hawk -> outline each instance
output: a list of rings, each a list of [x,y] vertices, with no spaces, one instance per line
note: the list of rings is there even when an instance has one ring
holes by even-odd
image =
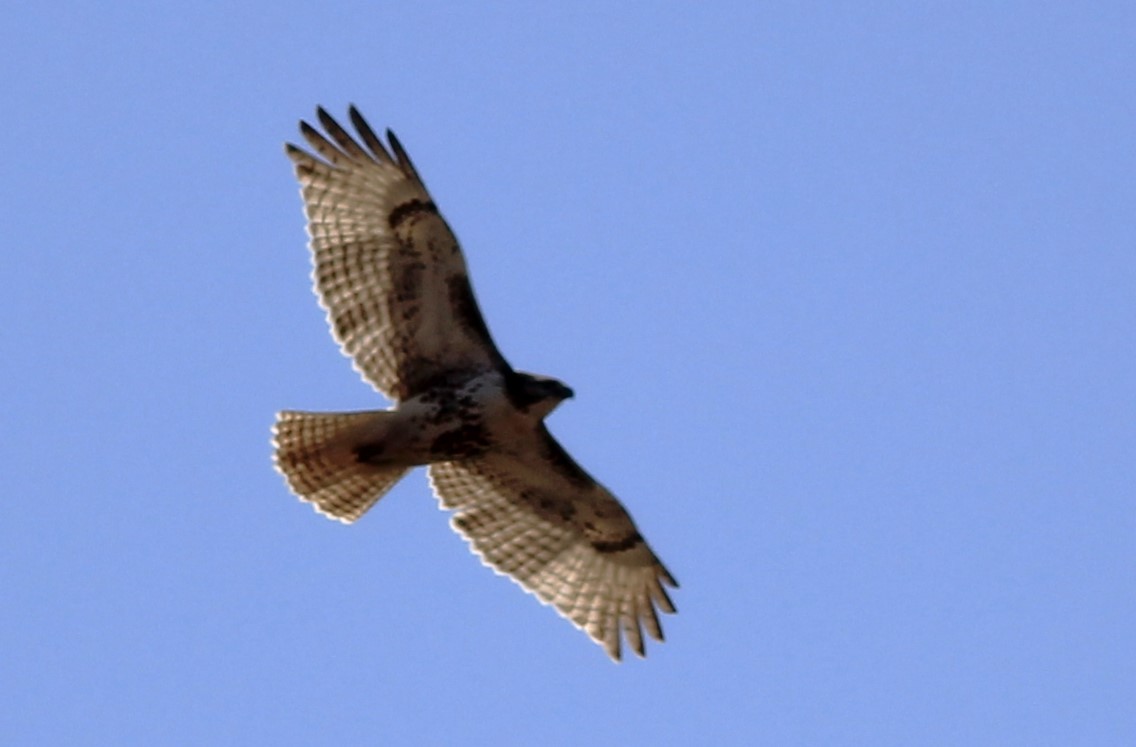
[[[559,380],[514,370],[496,347],[474,297],[462,251],[398,139],[387,130],[387,147],[352,105],[349,112],[358,140],[321,108],[316,112],[325,134],[303,121],[299,127],[312,152],[287,143],[286,150],[301,186],[314,269],[313,283],[334,337],[362,377],[395,403],[392,409],[345,413],[279,412],[274,427],[274,462],[292,491],[322,514],[349,523],[359,518],[414,466],[428,465],[430,482],[443,508],[454,511],[451,522],[485,564],[507,576],[583,630],[618,662],[622,638],[640,656],[644,656],[644,630],[658,641],[664,640],[656,610],[676,612],[664,586],[678,587],[617,499],[574,461],[548,430],[543,420],[573,391]]]

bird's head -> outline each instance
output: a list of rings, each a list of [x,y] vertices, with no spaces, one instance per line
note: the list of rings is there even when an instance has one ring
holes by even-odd
[[[562,382],[554,378],[521,372],[517,372],[509,388],[509,395],[515,406],[538,419],[544,419],[564,400],[574,396],[574,391]]]

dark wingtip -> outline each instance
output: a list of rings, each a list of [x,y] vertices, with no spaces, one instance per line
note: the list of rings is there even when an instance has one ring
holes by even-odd
[[[392,149],[401,159],[405,156],[405,151],[402,146],[401,143],[393,131],[389,127],[385,131],[386,136],[391,145]]]
[[[321,124],[326,131],[330,133],[333,133],[340,128],[337,121],[320,105],[317,109],[317,116]]]
[[[386,148],[354,104],[349,106],[349,119],[374,157],[383,162],[393,162]]]
[[[313,136],[320,137],[321,136],[317,129],[305,120],[301,120],[299,126],[301,133],[308,139]]]
[[[319,118],[324,129],[331,137],[343,152],[350,157],[357,157],[361,151],[356,141],[340,124],[337,120],[321,107],[318,111]]]
[[[300,120],[299,126],[300,132],[306,136],[312,132],[318,132],[315,127],[305,120]],[[322,122],[329,116],[325,109],[321,106],[317,106],[315,112],[317,121]]]
[[[421,178],[398,138],[390,128],[386,128],[386,134],[392,151],[398,163],[406,173],[422,183]]]

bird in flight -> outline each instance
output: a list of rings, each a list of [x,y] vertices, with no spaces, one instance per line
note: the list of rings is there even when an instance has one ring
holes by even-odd
[[[341,413],[280,411],[274,426],[274,462],[293,492],[327,516],[350,524],[368,510],[411,469],[424,464],[442,508],[453,511],[452,524],[486,565],[507,576],[583,630],[618,662],[623,638],[637,655],[644,656],[644,630],[659,642],[664,639],[657,612],[676,612],[664,586],[679,586],[642,537],[621,503],[574,461],[548,430],[543,420],[573,391],[560,380],[513,370],[494,343],[474,297],[463,252],[396,136],[387,130],[387,147],[352,105],[348,112],[358,140],[321,108],[316,111],[323,133],[304,121],[299,126],[311,152],[287,143],[286,150],[301,186],[314,269],[313,283],[334,337],[361,376],[395,403],[391,409]]]

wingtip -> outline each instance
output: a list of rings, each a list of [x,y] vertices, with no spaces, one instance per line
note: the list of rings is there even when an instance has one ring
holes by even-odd
[[[340,139],[335,134],[340,133],[344,130],[333,116],[328,114],[327,110],[322,107],[316,107],[316,116],[319,120],[320,126],[323,126],[325,132],[338,142]],[[342,149],[342,141],[340,144]]]
[[[354,104],[349,106],[349,119],[375,158],[384,163],[391,163],[392,159],[384,144]]]
[[[401,168],[409,175],[416,179],[421,183],[422,180],[403,146],[393,131],[389,128],[386,128],[386,135],[391,147],[391,150]]]
[[[305,120],[301,120],[299,124],[299,130],[305,139],[309,140],[313,137],[322,137],[319,132],[315,127]]]
[[[400,155],[404,153],[401,143],[391,128],[385,128],[385,134],[393,150]]]
[[[325,130],[329,132],[332,132],[338,128],[338,124],[334,118],[328,112],[323,106],[317,106],[317,118]]]

